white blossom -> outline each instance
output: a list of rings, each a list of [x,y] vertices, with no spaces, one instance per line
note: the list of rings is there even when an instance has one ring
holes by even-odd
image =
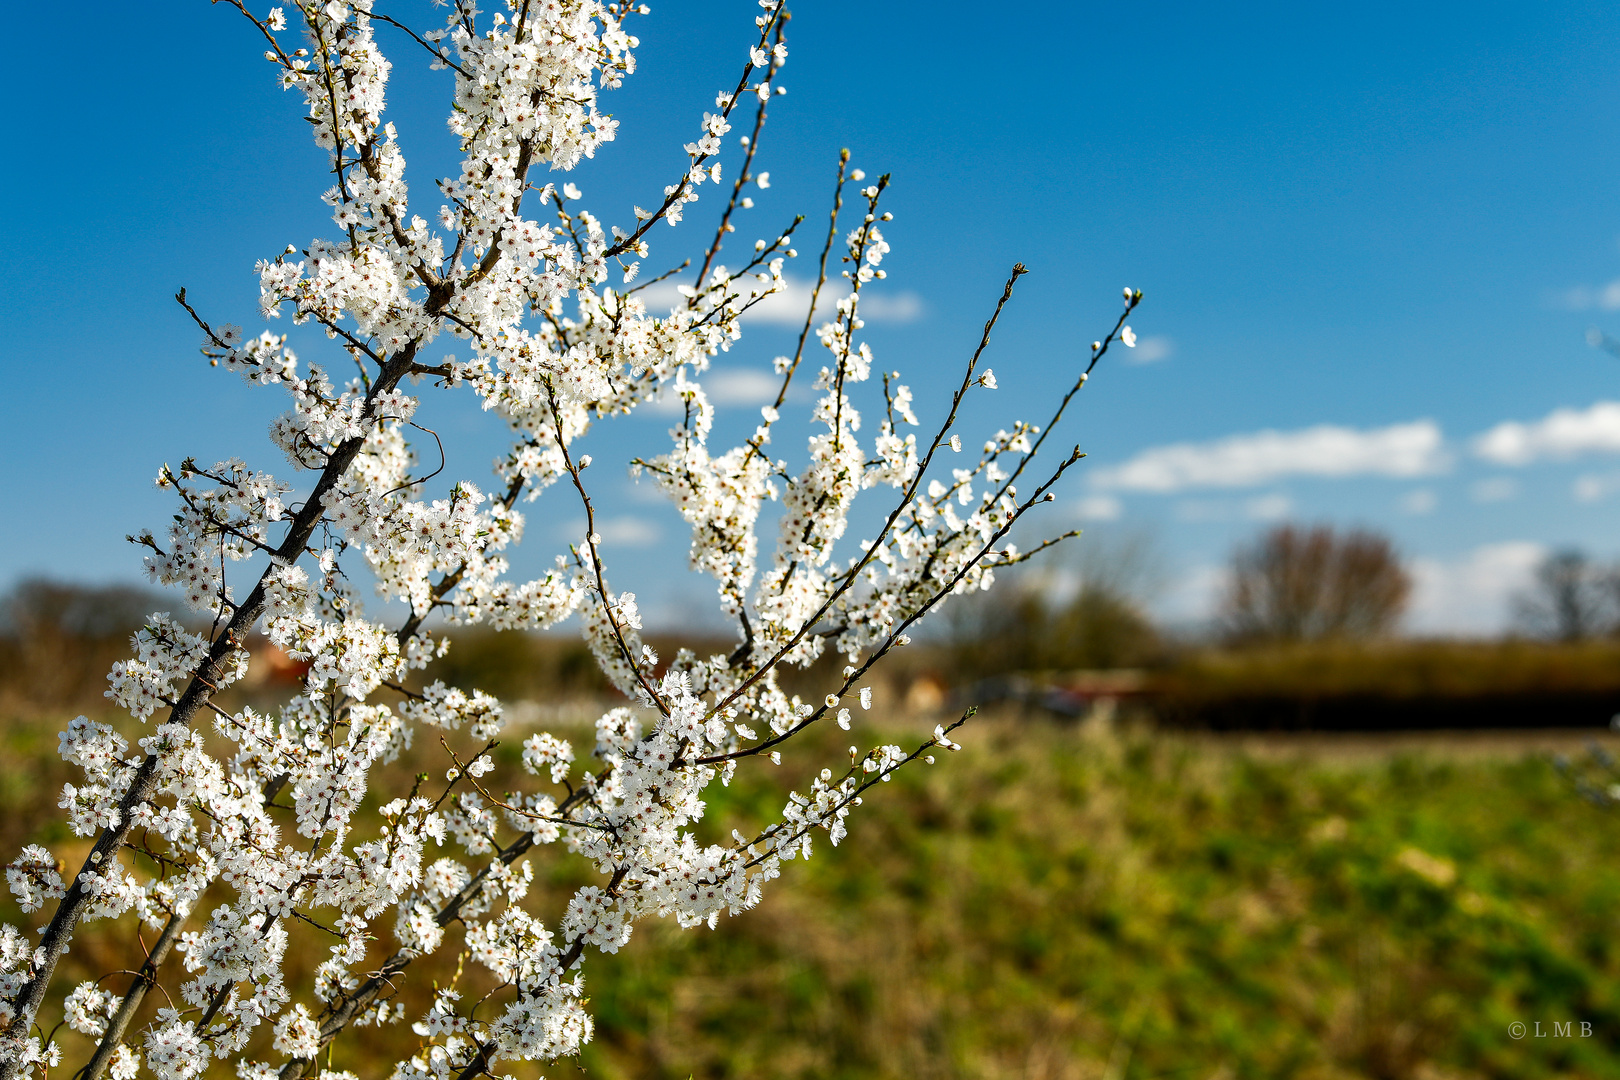
[[[137,536],[150,578],[178,593],[195,616],[154,613],[109,673],[106,694],[129,720],[74,719],[58,737],[59,756],[78,770],[57,799],[70,831],[96,845],[69,882],[49,849],[31,844],[5,867],[9,889],[27,914],[59,900],[66,914],[38,937],[0,926],[0,1080],[58,1063],[25,989],[49,981],[76,925],[87,919],[135,919],[174,943],[165,985],[178,988],[141,1030],[114,1030],[123,998],[96,982],[57,992],[68,1027],[107,1044],[114,1079],[192,1080],[223,1058],[246,1080],[308,1069],[345,1026],[403,1022],[405,1006],[384,992],[416,959],[439,951],[486,969],[502,990],[483,1005],[444,987],[411,1026],[420,1046],[391,1075],[419,1080],[574,1054],[593,1034],[584,973],[591,955],[620,950],[643,918],[703,927],[756,906],[785,861],[811,856],[817,830],[838,845],[864,792],[934,746],[959,749],[942,723],[913,755],[892,743],[816,769],[776,814],[721,844],[699,841],[712,787],[760,760],[797,768],[788,740],[825,719],[851,729],[850,693],[871,709],[867,671],[948,598],[991,587],[996,567],[1023,559],[1006,535],[1079,455],[1036,477],[1028,471],[1043,429],[1022,420],[985,441],[976,462],[952,429],[963,394],[996,378],[968,367],[938,428],[919,434],[912,389],[876,365],[860,311],[865,295],[886,280],[885,187],[842,160],[831,242],[843,280],[829,319],[807,312],[803,352],[771,364],[782,389],[739,445],[720,446],[705,378],[713,357],[739,346],[748,309],[785,290],[794,229],[721,250],[747,182],[769,190],[771,173],[720,161],[738,109],[759,110],[784,90],[783,7],[762,0],[742,82],[723,89],[675,140],[686,156],[653,205],[617,225],[594,214],[568,172],[612,143],[618,123],[598,106],[636,68],[628,8],[592,0],[550,0],[487,12],[457,0],[442,27],[413,36],[445,78],[460,161],[430,189],[412,192],[386,98],[393,66],[375,37],[369,0],[336,0],[246,16],[328,161],[327,236],[257,263],[261,314],[321,329],[332,344],[318,363],[299,359],[284,336],[196,319],[206,360],[287,401],[268,433],[293,482],[235,460],[162,468],[156,482],[176,503],[171,526]],[[689,557],[737,628],[736,647],[707,657],[683,648],[662,659],[646,641],[636,593],[612,588],[586,483],[610,465],[578,451],[590,428],[658,402],[679,413],[665,451],[631,465],[672,502],[690,530]],[[521,732],[517,769],[492,744],[518,709],[434,673],[459,626],[542,631],[572,618],[621,701],[599,716],[589,754],[548,732]],[[708,184],[727,215],[674,305],[656,312],[632,283],[654,254],[653,223],[679,224]],[[438,476],[451,456],[423,421],[430,393],[474,398],[511,437],[487,484]],[[300,684],[278,707],[229,710],[214,695],[246,677],[257,634],[301,669]],[[583,513],[588,524],[532,578],[515,574],[509,552],[525,538],[525,505],[546,495],[542,522]],[[580,859],[601,877],[560,902],[533,887],[540,848],[547,857]],[[380,791],[377,769],[412,749],[446,756],[407,792]],[[801,699],[779,683],[787,667],[809,668],[829,650],[843,657],[842,675]],[[323,928],[313,981],[290,986],[284,962],[309,920]],[[809,386],[804,442],[773,457],[784,406]],[[366,592],[374,592],[398,618],[366,615]],[[250,1043],[279,1061],[244,1059]],[[869,495],[883,512],[855,513]]]

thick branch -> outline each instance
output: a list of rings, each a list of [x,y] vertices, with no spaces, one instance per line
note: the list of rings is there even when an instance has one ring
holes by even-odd
[[[94,1054],[75,1079],[95,1080],[105,1071],[131,1022],[137,1013],[147,992],[155,985],[157,972],[178,939],[186,921],[186,914],[176,913],[170,917],[112,1018]]]

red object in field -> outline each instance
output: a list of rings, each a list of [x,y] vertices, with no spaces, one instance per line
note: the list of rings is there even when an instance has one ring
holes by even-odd
[[[250,663],[250,682],[255,683],[261,682],[274,685],[302,685],[310,669],[310,662],[306,660],[295,660],[278,646],[265,642],[253,651]],[[258,678],[251,678],[254,669],[262,673]]]

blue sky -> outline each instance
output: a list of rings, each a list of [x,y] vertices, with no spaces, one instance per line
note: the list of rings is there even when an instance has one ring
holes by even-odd
[[[1054,528],[1082,521],[1094,537],[1148,537],[1166,568],[1157,606],[1170,619],[1204,614],[1231,546],[1273,519],[1369,525],[1391,533],[1418,573],[1415,630],[1485,632],[1503,624],[1507,597],[1544,550],[1566,545],[1620,557],[1620,406],[1620,361],[1586,344],[1587,328],[1620,331],[1620,10],[1601,4],[1270,5],[1068,4],[995,18],[982,6],[808,2],[794,9],[788,63],[757,167],[772,174],[738,236],[769,235],[798,211],[821,220],[839,147],[870,174],[893,173],[887,315],[867,328],[877,359],[917,385],[924,419],[939,406],[1014,260],[1030,266],[989,355],[1002,386],[968,417],[970,434],[1036,415],[1114,314],[1121,285],[1144,289],[1134,363],[1108,363],[1085,392],[1070,435],[1091,457],[1051,512]],[[108,6],[74,25],[72,49],[22,49],[6,67],[5,241],[10,263],[4,305],[0,583],[31,572],[101,581],[137,579],[140,559],[121,537],[163,523],[171,509],[149,483],[161,463],[239,455],[258,467],[287,472],[263,433],[282,401],[205,366],[173,293],[181,285],[209,318],[257,327],[253,261],[332,230],[317,196],[328,183],[294,98],[281,94],[239,15],[199,2]],[[640,71],[608,99],[621,138],[572,176],[595,212],[620,223],[669,184],[713,94],[735,77],[756,10],[751,2],[666,0],[638,22]],[[623,566],[618,580],[671,619],[709,590],[686,577],[679,520],[614,467],[597,474]],[[417,193],[451,165],[444,75],[429,73],[394,35],[394,108]],[[786,329],[760,320],[721,362],[734,435],[752,427],[758,373],[783,349]],[[436,419],[453,448],[450,471],[482,483],[502,438],[475,410],[450,406]],[[589,436],[598,467],[656,449],[668,419],[648,416]],[[538,566],[570,539],[579,514],[551,496],[532,506],[526,559]],[[678,230],[659,229],[651,262],[678,261],[701,243],[716,199],[709,193]],[[17,42],[59,40],[52,10],[36,4],[13,15]],[[299,340],[305,359],[321,360],[324,340]]]

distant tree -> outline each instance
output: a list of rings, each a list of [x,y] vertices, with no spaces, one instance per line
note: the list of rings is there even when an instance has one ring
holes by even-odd
[[[1229,636],[1239,641],[1307,641],[1378,636],[1391,630],[1403,613],[1412,583],[1389,539],[1367,530],[1356,530],[1341,534],[1326,526],[1307,528],[1283,524],[1234,552],[1231,582],[1223,604],[1222,619]]]
[[[963,678],[991,676],[1016,671],[1136,667],[1153,661],[1163,649],[1160,634],[1143,607],[1143,597],[1152,590],[1157,574],[1157,558],[1150,542],[1143,536],[1128,536],[1111,541],[1087,539],[1066,568],[1023,574],[1012,588],[984,594],[947,611],[954,675]]]
[[[1147,534],[1131,534],[1098,537],[1076,549],[1074,565],[1079,577],[1079,587],[1066,604],[1057,605],[1050,611],[1048,640],[1055,655],[1051,668],[1119,668],[1140,666],[1151,661],[1163,651],[1162,637],[1145,609],[1145,600],[1157,590],[1162,570],[1157,549]]]
[[[0,600],[0,636],[23,640],[36,640],[41,637],[69,637],[93,640],[122,639],[142,626],[151,612],[158,610],[167,603],[166,598],[149,589],[121,584],[94,586],[34,577],[20,580]]]
[[[1159,651],[1161,646],[1158,630],[1132,598],[1104,587],[1083,587],[1076,597],[1054,620],[1055,639],[1065,651],[1069,662],[1061,666],[1072,668],[1118,668],[1139,666]]]
[[[1538,565],[1531,588],[1514,600],[1514,616],[1520,628],[1532,634],[1566,642],[1583,640],[1615,630],[1616,591],[1620,581],[1615,572],[1593,563],[1584,552],[1574,549],[1566,549],[1550,554]]]
[[[92,586],[39,578],[20,580],[0,598],[0,700],[6,708],[91,708],[102,704],[106,669],[128,651],[130,635],[143,626],[150,614],[168,605],[165,597],[140,587],[121,585]]]

